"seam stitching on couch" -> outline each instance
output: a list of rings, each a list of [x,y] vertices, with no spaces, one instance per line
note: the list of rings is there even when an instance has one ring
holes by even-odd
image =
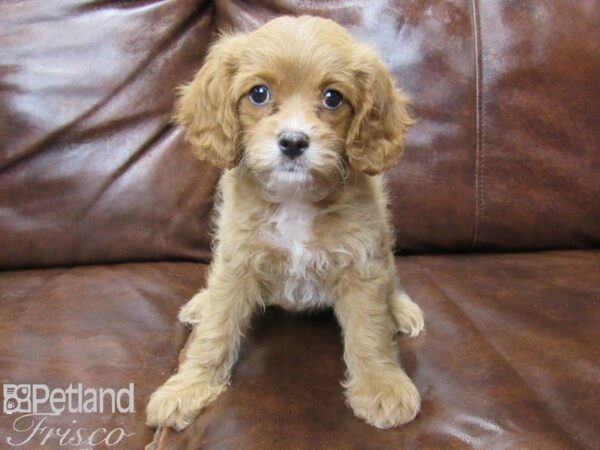
[[[475,213],[473,234],[471,246],[474,250],[479,239],[481,225],[484,207],[484,198],[483,194],[484,188],[483,178],[484,160],[483,135],[483,91],[482,87],[483,77],[482,62],[481,39],[481,26],[480,9],[478,0],[472,0],[473,29],[474,41],[476,105],[476,152],[475,175]]]

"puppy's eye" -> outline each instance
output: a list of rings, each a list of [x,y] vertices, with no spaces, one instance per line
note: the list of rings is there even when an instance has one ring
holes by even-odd
[[[326,91],[323,95],[323,104],[327,109],[331,110],[335,110],[339,108],[343,102],[343,97],[341,93],[335,90],[331,89]]]
[[[259,106],[264,106],[270,99],[270,92],[267,86],[263,85],[259,85],[254,87],[250,89],[249,96],[250,100],[254,105]]]

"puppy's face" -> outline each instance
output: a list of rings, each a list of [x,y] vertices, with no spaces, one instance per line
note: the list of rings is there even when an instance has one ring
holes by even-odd
[[[204,65],[192,83],[184,88],[178,106],[177,118],[186,128],[186,135],[198,156],[222,168],[230,168],[238,164],[247,168],[269,192],[326,192],[339,185],[349,168],[373,174],[378,173],[394,164],[402,151],[402,136],[410,120],[406,110],[406,99],[394,86],[393,80],[371,47],[357,43],[343,28],[331,21],[312,17],[281,17],[270,22],[251,34],[222,37],[211,51]]]
[[[237,75],[240,83],[238,108],[243,152],[241,163],[252,171],[270,191],[325,189],[335,185],[345,174],[344,148],[354,111],[353,104],[357,94],[348,58],[352,53],[353,43],[337,39],[328,39],[324,32],[333,22],[301,22],[299,26],[290,19],[271,23],[247,39],[249,49],[240,59]]]

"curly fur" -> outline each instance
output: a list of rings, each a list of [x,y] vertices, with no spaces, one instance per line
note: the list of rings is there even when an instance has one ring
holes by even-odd
[[[419,411],[421,397],[399,364],[392,334],[401,331],[415,337],[424,327],[420,308],[398,289],[392,252],[393,234],[387,208],[387,196],[383,179],[378,174],[395,164],[402,153],[402,139],[411,120],[406,109],[408,102],[373,49],[354,40],[344,29],[329,20],[307,17],[275,19],[253,33],[224,36],[213,46],[203,66],[193,81],[181,90],[176,117],[198,157],[226,170],[219,183],[214,257],[206,289],[197,294],[180,312],[180,320],[194,325],[194,333],[179,371],[152,395],[147,411],[148,424],[184,428],[207,405],[226,389],[242,336],[255,312],[274,303],[292,311],[332,306],[343,329],[347,376],[343,384],[349,404],[357,416],[382,429],[411,421]],[[302,131],[310,137],[310,145],[301,157],[292,161],[283,156],[277,145],[277,136],[283,131]],[[268,85],[272,98],[267,105],[258,107],[249,101],[248,92],[254,85]],[[323,107],[321,96],[325,89],[337,89],[345,98],[341,107],[333,112]]]

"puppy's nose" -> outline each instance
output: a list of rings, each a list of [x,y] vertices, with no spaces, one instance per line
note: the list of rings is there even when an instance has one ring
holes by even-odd
[[[293,159],[301,155],[308,146],[309,144],[309,137],[305,133],[301,132],[284,132],[279,135],[278,145],[282,153],[289,157]]]

